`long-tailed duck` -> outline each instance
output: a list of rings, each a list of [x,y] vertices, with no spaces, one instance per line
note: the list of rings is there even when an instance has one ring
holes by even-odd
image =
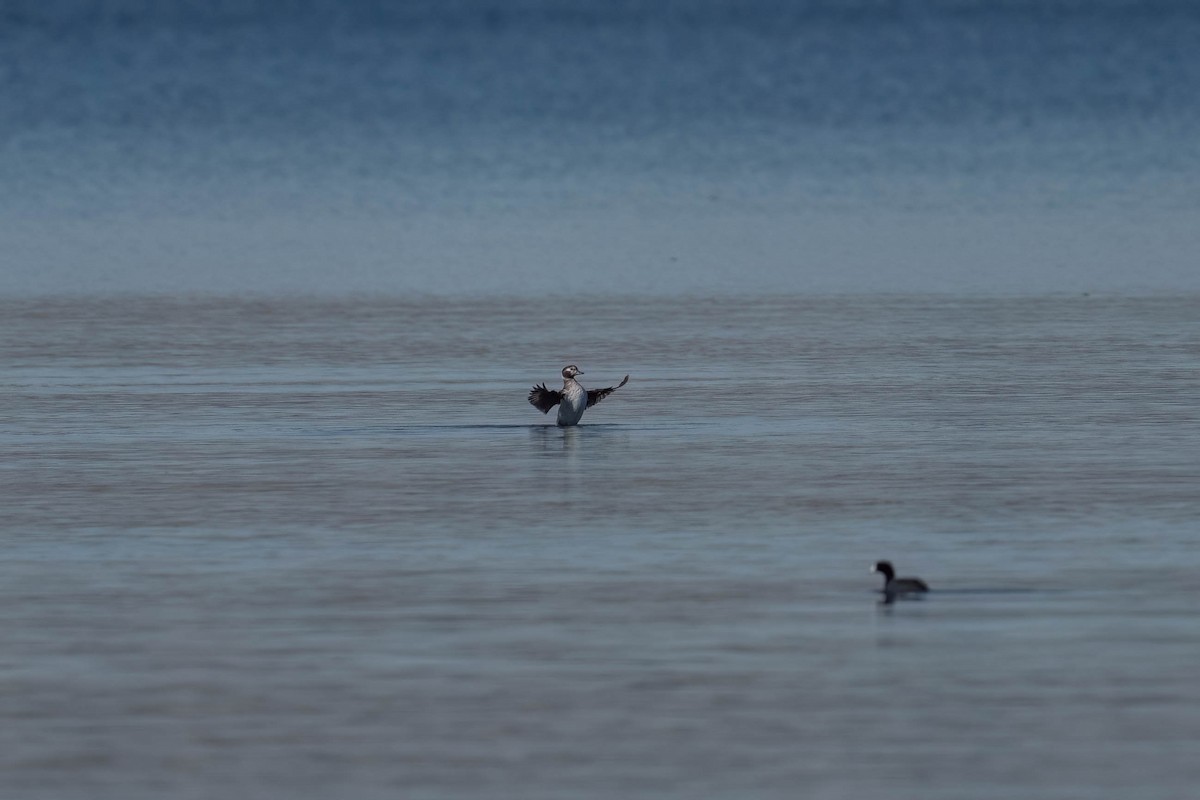
[[[896,578],[892,564],[888,561],[879,561],[873,567],[871,571],[880,573],[884,576],[885,580],[882,590],[886,602],[890,603],[900,596],[908,594],[921,594],[929,591],[929,587],[923,580],[913,577],[906,577]]]
[[[564,382],[562,391],[549,390],[544,383],[533,387],[527,399],[535,408],[545,413],[558,404],[557,425],[563,427],[576,425],[586,409],[591,407],[613,392],[627,383],[629,376],[625,376],[617,386],[600,389],[587,390],[576,380],[574,376],[585,374],[574,364],[563,367],[562,374]]]

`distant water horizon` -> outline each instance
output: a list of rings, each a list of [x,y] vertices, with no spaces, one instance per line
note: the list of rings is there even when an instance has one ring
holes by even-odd
[[[1,295],[91,292],[643,293],[951,291],[1195,291],[1200,169],[1200,9],[1187,2],[822,2],[529,2],[204,4],[58,1],[7,5],[0,33],[0,156]]]

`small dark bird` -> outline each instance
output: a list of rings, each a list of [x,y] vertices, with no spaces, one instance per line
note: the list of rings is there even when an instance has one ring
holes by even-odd
[[[885,602],[890,603],[898,597],[908,594],[919,594],[929,591],[929,587],[923,580],[913,577],[905,577],[897,578],[892,564],[888,561],[877,561],[871,571],[880,573],[885,577],[885,582],[881,590],[885,597]]]
[[[576,365],[568,365],[561,370],[564,383],[562,391],[549,390],[544,383],[533,387],[528,396],[529,402],[541,412],[548,413],[555,405],[559,405],[556,424],[561,427],[573,426],[578,423],[584,411],[596,404],[613,392],[627,383],[629,376],[625,376],[617,386],[600,389],[586,390],[574,377],[584,374]]]

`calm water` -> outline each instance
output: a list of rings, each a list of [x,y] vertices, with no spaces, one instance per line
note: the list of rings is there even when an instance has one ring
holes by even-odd
[[[683,797],[1184,798],[1199,780],[1200,718],[1197,522],[1200,517],[1200,297],[963,299],[910,296],[546,300],[390,300],[48,299],[0,302],[0,366],[4,387],[0,500],[5,554],[0,563],[0,779],[6,796],[29,798],[271,797],[544,798]],[[564,432],[527,405],[523,395],[573,360],[593,387],[631,382]],[[929,599],[880,607],[868,565],[884,556],[935,586]],[[578,348],[556,344],[572,328]]]
[[[567,0],[243,1],[0,0],[0,796],[32,800],[412,798],[416,800],[683,798],[1190,799],[1200,781],[1198,522],[1200,518],[1200,6],[1188,0]],[[632,381],[566,432],[525,403],[526,391],[572,361],[592,388]],[[936,587],[929,599],[880,608],[868,566],[883,557]]]
[[[1108,292],[1200,291],[1200,192],[1200,6],[1190,0],[791,0],[298,0],[252,3],[229,0],[2,0],[0,12],[0,296],[86,293],[368,293],[592,294]]]

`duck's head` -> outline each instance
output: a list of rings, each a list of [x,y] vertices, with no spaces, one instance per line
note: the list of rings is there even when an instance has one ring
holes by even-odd
[[[883,574],[886,580],[892,580],[895,575],[892,564],[888,561],[877,561],[874,565],[871,571]]]
[[[562,375],[564,379],[570,379],[576,377],[574,376],[585,374],[577,366],[572,364],[563,368]]]

